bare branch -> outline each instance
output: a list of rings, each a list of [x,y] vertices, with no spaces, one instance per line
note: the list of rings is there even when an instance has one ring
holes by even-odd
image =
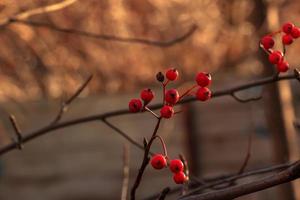
[[[86,87],[91,80],[93,76],[94,75],[90,75],[87,79],[76,91],[71,97],[62,103],[59,111],[57,115],[54,120],[50,123],[50,126],[55,124],[60,121],[60,120],[65,112],[67,111],[69,106],[80,94]]]
[[[297,161],[295,164],[288,168],[276,174],[257,180],[253,181],[249,183],[242,184],[222,190],[218,191],[210,192],[204,194],[190,195],[186,195],[179,199],[186,200],[191,200],[195,199],[200,200],[228,200],[236,198],[241,196],[259,191],[292,181],[300,177],[300,161]]]
[[[164,200],[169,192],[171,190],[169,189],[171,188],[167,187],[163,189],[158,198],[158,200]]]
[[[22,136],[21,131],[14,116],[14,115],[11,114],[9,117],[9,118],[14,129],[14,130],[16,137],[16,141],[14,141],[15,144],[18,149],[21,150],[23,148],[22,143]]]
[[[195,188],[197,189],[193,192],[198,192],[204,190],[204,189],[213,188],[216,186],[232,182],[233,181],[251,176],[255,176],[272,172],[281,171],[279,170],[284,170],[294,165],[295,165],[296,162],[292,162],[294,163],[289,163],[276,165],[269,167],[248,171],[243,173],[239,175],[235,174],[217,176],[212,178],[204,179],[204,182],[191,182],[190,185],[191,188]],[[169,195],[180,191],[181,187],[176,186],[176,187],[170,189]],[[156,194],[144,199],[145,200],[156,200],[159,195],[160,194]]]
[[[127,198],[128,189],[129,179],[129,147],[126,143],[123,148],[123,178],[121,194],[121,200],[126,200]]]
[[[164,48],[170,47],[185,40],[195,33],[198,27],[195,24],[190,27],[185,33],[179,36],[169,40],[165,41],[159,41],[148,39],[136,38],[132,37],[132,38],[118,36],[114,35],[104,34],[100,34],[92,33],[74,29],[63,28],[50,24],[47,23],[28,20],[23,20],[12,17],[12,18],[8,19],[6,23],[0,24],[0,26],[6,26],[12,23],[17,23],[22,24],[33,27],[40,27],[47,28],[51,30],[63,33],[69,34],[73,34],[85,37],[103,40],[110,41],[127,43],[136,44],[140,44],[159,47]]]

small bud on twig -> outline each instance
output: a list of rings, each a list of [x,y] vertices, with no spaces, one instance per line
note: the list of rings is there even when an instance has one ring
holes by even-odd
[[[163,82],[165,78],[162,72],[158,72],[156,75],[156,79],[160,82]]]

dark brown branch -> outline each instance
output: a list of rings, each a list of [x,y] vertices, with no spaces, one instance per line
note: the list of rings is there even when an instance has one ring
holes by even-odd
[[[86,87],[92,79],[93,75],[90,75],[86,80],[76,91],[73,95],[69,97],[66,101],[62,102],[60,109],[57,115],[54,120],[50,123],[50,126],[55,124],[60,121],[60,120],[65,112],[67,111],[69,106],[80,94]]]
[[[24,134],[23,138],[22,143],[25,143],[40,136],[52,131],[74,125],[78,124],[85,123],[92,121],[102,120],[107,118],[129,114],[131,114],[127,108],[126,109],[118,110],[110,112],[83,117],[58,123],[52,126],[47,126],[35,131]],[[215,98],[230,95],[235,92],[248,89],[254,87],[260,86],[272,83],[279,81],[296,79],[300,80],[298,71],[295,69],[295,73],[281,76],[277,78],[271,77],[264,78],[250,82],[245,84],[230,88],[226,88],[221,90],[214,91],[212,94],[212,98]],[[17,148],[17,146],[15,143],[11,143],[4,146],[0,148],[0,155],[1,155],[10,151]],[[183,104],[191,102],[197,100],[193,97],[180,100],[179,104]],[[163,104],[155,104],[155,105],[148,107],[152,110],[160,108]]]
[[[109,41],[128,43],[135,44],[142,44],[151,46],[155,46],[163,48],[166,48],[172,46],[185,40],[191,36],[197,29],[197,25],[192,25],[187,32],[180,36],[176,37],[173,39],[165,41],[159,41],[147,39],[137,38],[128,38],[119,36],[104,34],[100,34],[92,33],[74,29],[70,29],[58,27],[54,25],[42,22],[32,21],[28,20],[24,20],[15,18],[11,18],[4,24],[1,25],[4,26],[14,23],[18,23],[34,27],[41,27],[50,29],[54,31],[70,34],[73,34],[86,37],[92,38]]]
[[[149,155],[150,149],[153,142],[156,137],[155,137],[159,128],[161,121],[162,118],[158,118],[156,125],[153,132],[150,141],[144,144],[148,144],[145,147],[143,160],[141,165],[137,176],[133,186],[131,190],[131,200],[135,200],[136,191],[139,186],[142,179],[142,177],[146,168],[147,167],[150,160]]]
[[[15,141],[13,137],[13,139],[14,143],[19,150],[21,150],[23,148],[22,143],[22,137],[23,139],[21,132],[21,131],[14,116],[14,115],[11,114],[9,117],[9,118],[14,129],[15,135],[16,135],[16,139]]]
[[[247,149],[247,152],[245,158],[241,167],[238,173],[238,174],[242,174],[245,170],[249,161],[251,156],[252,142],[252,133],[249,134]]]
[[[300,176],[300,161],[297,161],[294,165],[276,174],[257,180],[253,181],[249,183],[241,184],[237,186],[231,187],[223,190],[205,193],[206,194],[191,195],[187,195],[179,199],[186,200],[191,200],[195,199],[200,200],[230,200],[241,196],[259,191],[292,181],[299,178]]]
[[[163,189],[158,198],[158,200],[164,200],[169,192],[171,190],[169,189],[171,188],[167,187]]]
[[[197,188],[193,191],[196,193],[205,189],[213,188],[216,186],[232,182],[233,181],[251,176],[255,176],[268,173],[277,171],[284,170],[294,165],[295,165],[296,162],[292,163],[290,163],[275,165],[270,167],[262,168],[257,170],[253,170],[245,172],[239,175],[235,174],[217,176],[212,178],[204,179],[204,182],[194,182],[190,183],[190,187],[193,188]],[[176,187],[170,189],[169,195],[180,191],[181,187],[176,186]],[[158,195],[160,194],[155,194],[143,200],[152,200],[157,199]]]
[[[129,179],[129,148],[128,144],[125,144],[123,150],[123,178],[121,194],[121,200],[126,200],[127,198],[128,189]]]
[[[144,149],[143,145],[142,145],[136,141],[127,134],[108,121],[106,120],[108,119],[104,118],[101,120],[109,127],[118,133],[128,141],[132,144],[134,145],[142,150],[144,150]]]

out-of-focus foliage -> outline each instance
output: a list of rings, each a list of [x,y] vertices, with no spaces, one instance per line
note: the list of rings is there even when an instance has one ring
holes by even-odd
[[[236,67],[238,73],[247,74],[260,72],[262,67],[257,60],[255,56],[258,49],[258,36],[263,23],[258,20],[260,1],[234,0],[230,1],[190,0],[147,0],[143,1],[137,0],[79,0],[71,6],[56,12],[32,16],[29,20],[46,22],[59,27],[68,28],[94,33],[115,35],[125,37],[132,37],[163,41],[171,39],[183,34],[195,23],[199,28],[191,37],[184,41],[168,48],[163,48],[138,44],[107,41],[53,31],[46,28],[40,28],[19,24],[11,24],[0,29],[0,78],[1,82],[0,93],[0,101],[12,99],[19,101],[44,97],[58,97],[73,90],[89,72],[96,76],[89,88],[89,93],[128,91],[145,84],[153,83],[156,72],[170,66],[174,66],[180,69],[183,77],[190,77],[198,70],[206,70],[212,72],[219,68]],[[20,12],[61,1],[47,0],[2,0],[0,4],[0,18],[3,19]],[[289,9],[289,14],[294,13],[299,15],[299,3],[290,1],[282,10]],[[290,15],[283,17],[292,20],[299,25],[300,21],[296,14],[290,19]],[[297,57],[295,49],[292,57]]]

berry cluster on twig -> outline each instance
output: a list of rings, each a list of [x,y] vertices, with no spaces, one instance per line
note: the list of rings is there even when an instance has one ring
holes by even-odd
[[[293,23],[289,22],[285,22],[281,28],[282,29],[267,35],[262,38],[260,42],[260,46],[267,52],[269,56],[268,58],[270,63],[276,65],[278,73],[288,71],[289,67],[289,64],[284,58],[286,51],[286,45],[291,45],[294,41],[295,40],[300,37],[300,28],[296,26]],[[283,49],[283,51],[277,50],[273,50],[274,44],[275,46],[275,41],[273,37],[278,34],[281,34],[281,38]]]

